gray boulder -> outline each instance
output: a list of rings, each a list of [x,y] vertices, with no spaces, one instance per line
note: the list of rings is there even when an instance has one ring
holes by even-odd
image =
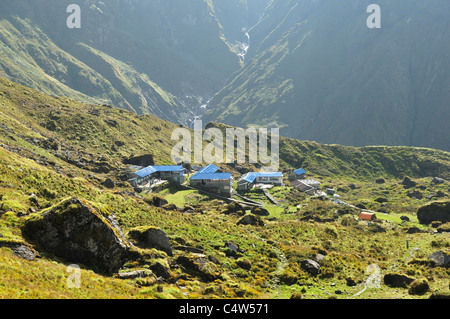
[[[152,274],[152,272],[147,270],[138,270],[134,271],[122,273],[119,273],[118,276],[119,279],[128,279],[143,278],[150,277]]]
[[[79,263],[103,273],[112,273],[117,272],[127,259],[130,247],[124,236],[114,215],[104,215],[87,201],[77,198],[73,198],[64,201],[49,210],[27,220],[22,229],[23,236],[36,245],[39,249],[43,250],[72,263]]]
[[[440,267],[449,267],[450,263],[450,257],[445,253],[441,251],[438,251],[427,257],[434,262],[435,266]]]
[[[300,264],[301,268],[308,273],[314,276],[316,276],[318,275],[320,270],[320,266],[319,263],[313,260],[307,259],[303,260],[302,260]]]
[[[173,256],[173,250],[170,241],[165,232],[158,228],[150,226],[145,227],[140,227],[130,230],[129,237],[136,241],[136,245],[140,246],[144,248],[154,248],[162,251],[166,253],[170,256]]]
[[[432,181],[433,184],[440,184],[444,183],[444,179],[438,177],[434,177]]]
[[[213,281],[221,278],[221,271],[219,267],[215,264],[207,259],[205,255],[199,254],[190,254],[186,255],[182,255],[178,257],[175,262],[187,273],[193,276],[199,277],[205,281]]]
[[[248,214],[243,217],[236,223],[239,225],[246,225],[261,226],[265,226],[265,224],[261,217],[252,214]]]
[[[115,187],[115,183],[114,182],[111,178],[108,178],[101,184],[105,187],[109,189],[113,189]]]

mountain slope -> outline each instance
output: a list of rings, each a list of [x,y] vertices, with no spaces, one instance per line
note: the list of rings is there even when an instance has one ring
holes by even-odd
[[[282,135],[302,139],[356,146],[371,145],[399,145],[422,146],[450,150],[450,132],[446,122],[450,115],[450,90],[448,42],[442,40],[450,36],[450,25],[446,17],[450,11],[450,4],[446,1],[410,1],[407,5],[399,1],[379,1],[382,11],[382,29],[371,29],[366,26],[368,1],[347,0],[339,3],[326,1],[273,1],[266,9],[263,17],[250,31],[252,44],[248,52],[250,58],[245,65],[211,101],[205,120],[211,120],[244,127],[248,125],[267,126],[275,123],[282,127]]]
[[[19,0],[12,3],[1,2],[0,47],[0,74],[13,80],[53,95],[62,95],[89,102],[96,101],[131,110],[141,114],[152,114],[176,122],[189,123],[205,100],[221,88],[229,75],[240,67],[240,59],[227,43],[220,23],[214,15],[212,4],[206,1],[174,1],[170,2],[150,1],[124,1],[110,2],[94,1],[80,4],[82,25],[80,29],[70,29],[65,25],[69,14],[65,10],[72,1],[57,1],[43,0],[32,2]]]
[[[310,198],[286,185],[268,191],[282,206],[264,205],[270,216],[258,216],[259,225],[242,225],[242,215],[251,208],[244,208],[242,212],[235,206],[193,190],[170,188],[156,194],[137,193],[122,179],[123,161],[133,155],[148,154],[157,164],[170,164],[171,132],[180,126],[157,118],[103,105],[82,103],[66,98],[55,98],[0,77],[0,272],[0,298],[26,298],[175,298],[179,299],[216,298],[289,298],[293,295],[308,299],[327,298],[355,298],[358,291],[351,282],[363,284],[368,279],[367,266],[379,265],[383,275],[395,272],[419,279],[426,276],[431,291],[417,296],[402,288],[392,288],[382,283],[379,289],[368,289],[361,298],[428,298],[438,292],[445,296],[448,291],[448,274],[443,267],[437,267],[425,257],[449,247],[448,224],[435,228],[417,223],[416,209],[429,201],[425,195],[448,199],[449,185],[447,181],[437,184],[433,183],[431,176],[450,178],[450,153],[428,149],[388,147],[372,147],[358,148],[314,143],[281,138],[280,153],[283,168],[288,169],[301,165],[308,168],[308,175],[321,180],[324,188],[334,187],[346,202],[362,204],[368,209],[384,209],[375,222],[357,221],[358,210],[338,205],[332,201]],[[62,203],[75,203],[65,208],[80,217],[76,201],[106,216],[114,215],[125,239],[134,245],[119,272],[111,276],[81,263],[80,259],[68,260],[31,241],[23,227],[29,222],[57,212],[58,231],[72,229],[72,225],[85,225],[77,218],[66,218]],[[136,236],[156,227],[164,232],[173,249],[173,257],[155,248],[142,247]],[[106,240],[101,229],[94,227],[95,235],[87,231],[65,239],[68,243],[90,242],[89,249]],[[325,257],[320,262],[320,274],[312,273],[301,264],[303,260],[316,258],[317,254]],[[79,262],[81,279],[79,288],[71,289],[69,284],[74,264]],[[413,175],[416,187],[406,189],[400,179],[405,174]],[[170,204],[156,208],[153,195],[167,200]],[[134,271],[146,270],[146,278],[133,278]],[[259,201],[263,200],[257,190],[246,194]],[[104,178],[113,178],[114,187],[103,185]],[[409,242],[420,250],[406,248],[405,239]],[[383,176],[382,184],[374,183],[375,177]],[[232,165],[224,168],[239,176]],[[223,129],[223,124],[213,124]]]

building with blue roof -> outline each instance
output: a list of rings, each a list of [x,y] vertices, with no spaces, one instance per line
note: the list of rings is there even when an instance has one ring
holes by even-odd
[[[254,187],[255,185],[260,184],[268,184],[276,186],[283,186],[283,174],[280,172],[249,172],[241,177],[237,184],[237,189],[243,191],[247,191]]]
[[[226,197],[231,197],[232,183],[232,177],[231,173],[221,173],[219,167],[212,164],[198,170],[194,175],[190,177],[190,185],[195,188],[199,189]]]
[[[298,168],[300,169],[293,170],[289,175],[289,180],[291,181],[300,179],[304,179],[305,178],[306,170],[302,169],[304,168]]]
[[[135,187],[139,185],[142,185],[157,179],[171,181],[180,184],[184,183],[185,177],[184,178],[185,169],[180,165],[171,165],[166,166],[149,166],[139,170],[133,173],[129,182]]]

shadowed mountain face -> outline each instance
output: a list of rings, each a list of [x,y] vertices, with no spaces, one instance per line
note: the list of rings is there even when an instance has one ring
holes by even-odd
[[[361,146],[378,144],[423,146],[450,150],[450,129],[447,123],[450,116],[450,60],[449,49],[450,23],[447,17],[450,12],[450,2],[441,0],[423,1],[377,1],[381,9],[381,29],[371,29],[367,28],[367,7],[372,1],[345,0],[337,2],[324,0],[314,1],[292,1],[274,0],[266,9],[262,18],[249,32],[251,44],[246,57],[246,64],[211,101],[206,119],[244,127],[250,125],[264,126],[279,125],[283,135],[300,139],[315,140],[319,142]]]
[[[151,114],[172,122],[188,125],[207,110],[204,121],[221,122],[235,126],[280,126],[282,135],[299,139],[358,146],[379,144],[392,145],[422,146],[450,150],[450,129],[447,122],[450,117],[449,43],[450,25],[448,19],[450,4],[447,0],[377,1],[381,9],[381,29],[368,29],[366,22],[368,17],[367,6],[374,1],[344,0],[339,2],[328,0],[200,0],[142,1],[134,0],[100,1],[96,0],[80,2],[81,28],[68,29],[66,21],[72,13],[66,9],[74,1],[26,0],[9,1],[0,0],[0,76],[55,96],[65,96],[89,103],[108,104],[142,114]]]
[[[227,78],[241,67],[241,60],[238,55],[238,34],[247,23],[249,9],[246,1],[226,1],[232,5],[228,11],[223,1],[217,1],[222,9],[215,9],[213,2],[188,0],[152,1],[125,0],[119,1],[80,1],[81,28],[68,28],[67,21],[74,11],[67,10],[72,1],[53,1],[47,0],[29,1],[21,0],[12,2],[1,0],[0,5],[0,75],[52,95],[63,95],[89,102],[101,102],[134,111],[141,114],[152,114],[175,122],[186,123],[195,116],[210,97],[223,87]],[[222,26],[218,16],[229,21]],[[235,22],[233,18],[238,14],[242,17]],[[231,37],[230,41],[225,37],[224,32]]]

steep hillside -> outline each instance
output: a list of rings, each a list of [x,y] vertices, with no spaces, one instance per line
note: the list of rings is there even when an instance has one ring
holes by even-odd
[[[244,195],[262,202],[264,211],[227,203],[194,190],[171,187],[158,194],[138,193],[123,178],[124,160],[143,154],[147,162],[170,165],[171,132],[179,126],[157,118],[103,105],[81,103],[69,98],[55,98],[0,78],[0,273],[0,298],[84,298],[175,298],[179,299],[224,298],[385,298],[425,298],[448,294],[448,271],[428,258],[436,250],[448,252],[448,224],[419,225],[416,213],[419,206],[438,200],[449,200],[449,182],[433,183],[431,177],[437,175],[449,179],[450,153],[427,149],[385,147],[359,148],[314,143],[282,138],[280,148],[283,169],[305,165],[309,176],[319,179],[325,188],[334,187],[344,201],[378,211],[379,220],[370,224],[358,220],[358,209],[339,205],[332,201],[309,197],[291,187],[286,179],[286,185],[268,190],[281,206],[270,204],[257,189]],[[108,256],[101,253],[105,243],[111,244],[111,235],[129,243],[124,262],[117,273],[105,274],[94,267],[98,258],[108,265]],[[59,236],[49,231],[53,227],[59,235],[81,230],[61,243],[68,249],[86,244],[90,265],[82,265],[76,254],[58,254],[48,242],[36,242],[29,230],[36,230],[58,245]],[[162,250],[160,246],[146,246],[141,237],[156,231],[172,251]],[[379,270],[380,286],[364,289],[373,265]],[[72,270],[68,265],[79,264],[80,277],[78,289],[72,288]],[[399,276],[414,285],[398,287],[381,278]],[[243,223],[243,215],[253,216],[257,223],[253,225]],[[418,292],[412,288],[424,280],[427,286]],[[238,177],[237,166],[225,167]],[[83,223],[90,218],[96,219],[87,228]],[[113,186],[102,183],[111,177]],[[101,228],[101,220],[112,223]],[[51,214],[54,225],[47,224]],[[408,173],[412,178],[401,180]],[[222,124],[210,124],[224,129]]]
[[[264,126],[276,124],[282,127],[282,135],[304,140],[357,146],[374,145],[400,145],[429,147],[450,150],[449,130],[446,121],[450,117],[449,100],[449,67],[448,43],[442,40],[450,36],[450,25],[446,17],[450,11],[449,2],[440,0],[428,1],[409,1],[407,5],[401,1],[380,1],[382,24],[381,29],[369,29],[365,23],[369,15],[365,10],[370,1],[347,0],[343,2],[317,1],[281,1],[272,1],[257,24],[250,29],[251,46],[247,54],[249,58],[244,68],[233,76],[225,87],[211,100],[205,121],[214,121],[244,127],[253,125]]]

